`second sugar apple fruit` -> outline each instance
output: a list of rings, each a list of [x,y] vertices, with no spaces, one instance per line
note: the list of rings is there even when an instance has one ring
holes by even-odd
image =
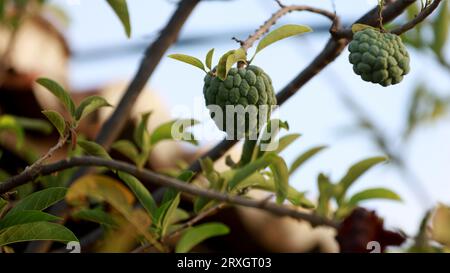
[[[363,80],[385,86],[396,84],[402,81],[404,75],[408,74],[410,69],[409,63],[410,59],[406,48],[403,44],[400,37],[394,34],[381,32],[373,28],[367,28],[355,33],[353,39],[348,48],[350,52],[349,60],[353,65],[353,69],[356,74],[360,75]]]
[[[206,106],[217,105],[223,112],[222,118],[216,117],[214,111],[210,110],[211,116],[220,130],[227,132],[228,137],[241,138],[256,132],[265,124],[271,113],[271,108],[277,104],[276,98],[272,84],[271,78],[260,68],[256,66],[250,65],[244,68],[231,68],[224,81],[212,73],[207,74],[204,79],[204,86],[203,91],[206,103]],[[226,105],[236,106],[240,105],[247,109],[246,106],[256,106],[257,112],[257,120],[254,120],[255,116],[251,117],[248,114],[243,118],[238,119],[236,113],[227,113]],[[234,132],[230,132],[230,118],[234,120]]]

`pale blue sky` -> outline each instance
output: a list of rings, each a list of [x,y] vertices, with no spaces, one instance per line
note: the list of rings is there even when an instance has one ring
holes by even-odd
[[[407,104],[413,89],[420,81],[443,93],[450,93],[450,77],[436,65],[430,55],[411,50],[412,70],[402,83],[393,87],[385,88],[362,81],[352,71],[352,67],[347,61],[347,52],[310,82],[280,109],[280,118],[289,122],[292,133],[297,132],[303,135],[284,155],[288,163],[296,156],[312,146],[326,144],[329,148],[307,164],[292,178],[291,184],[301,190],[309,190],[311,197],[316,196],[316,177],[319,172],[329,173],[334,180],[339,179],[351,164],[364,158],[381,154],[364,135],[343,138],[338,136],[337,131],[341,126],[350,125],[355,120],[336,95],[336,80],[341,81],[347,93],[354,97],[395,143],[402,143],[399,135],[404,125]],[[77,53],[113,45],[124,45],[147,41],[164,25],[176,6],[165,0],[129,0],[133,32],[132,40],[126,39],[119,21],[103,0],[79,0],[80,5],[69,5],[67,0],[53,0],[68,11],[72,21],[67,33],[71,48]],[[168,53],[181,53],[203,57],[210,48],[216,48],[216,56],[237,46],[231,39],[232,33],[255,29],[278,8],[271,0],[236,0],[226,3],[218,1],[201,3],[183,29],[182,37],[215,33],[230,33],[230,37],[188,47],[172,47]],[[413,137],[407,155],[409,167],[425,186],[436,201],[450,203],[449,169],[450,155],[450,128],[447,117],[438,122],[421,127]],[[425,209],[418,202],[396,170],[387,164],[375,168],[362,177],[351,191],[355,192],[364,188],[384,186],[393,189],[403,197],[404,203],[380,201],[366,202],[364,206],[378,210],[390,227],[399,227],[410,233],[415,232]],[[317,33],[284,41],[265,50],[255,59],[255,64],[262,67],[271,75],[276,90],[280,89],[303,68],[310,62],[313,56],[320,51],[328,38],[326,34]],[[190,108],[194,106],[194,98],[202,96],[202,72],[170,59],[164,58],[151,78],[149,85],[163,95],[171,106],[181,105]],[[141,57],[138,52],[131,54],[93,61],[74,59],[71,65],[71,86],[77,90],[107,84],[113,81],[130,79],[133,75]],[[373,7],[375,0],[360,1],[336,0],[337,13],[350,21]],[[290,23],[315,25],[328,22],[321,17],[305,13],[297,13],[285,17],[279,24]],[[330,1],[283,1],[287,4],[295,2],[331,9]]]

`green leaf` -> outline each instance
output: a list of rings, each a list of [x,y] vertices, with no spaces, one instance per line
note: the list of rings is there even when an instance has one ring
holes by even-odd
[[[298,25],[288,24],[290,25],[286,25],[279,27],[279,28],[272,31],[261,40],[258,45],[256,50],[255,55],[262,50],[272,44],[280,40],[293,36],[313,31],[310,27],[302,25]]]
[[[273,178],[266,179],[262,174],[258,173],[254,173],[247,179],[240,183],[238,189],[242,189],[247,187],[251,187],[257,189],[259,189],[271,192],[276,192],[275,182]],[[300,206],[304,208],[313,208],[316,206],[312,202],[305,197],[305,193],[297,191],[297,190],[289,185],[286,198],[295,206]]]
[[[75,118],[78,121],[82,119],[89,114],[102,107],[107,107],[111,106],[105,99],[99,96],[90,96],[84,99],[83,99],[78,108],[76,109]]]
[[[17,138],[17,145],[16,143],[17,148],[23,147],[22,146],[25,140],[25,133],[23,127],[17,122],[16,118],[10,115],[3,115],[1,116],[0,117],[0,132],[4,130],[10,130],[14,132]]]
[[[212,60],[214,52],[214,48],[212,49],[207,53],[205,62],[207,67],[211,70],[212,68]]]
[[[51,133],[53,129],[52,125],[48,122],[45,120],[41,119],[37,119],[21,117],[15,117],[15,118],[17,122],[23,129],[33,131],[40,132],[47,135]]]
[[[276,149],[276,153],[278,154],[285,150],[288,146],[297,140],[297,139],[302,136],[299,134],[289,134],[284,136],[279,139],[278,148]]]
[[[308,150],[296,158],[292,164],[289,171],[290,174],[294,173],[298,168],[308,160],[321,151],[327,147],[325,146],[317,146],[319,147],[315,147]]]
[[[289,130],[289,126],[288,122],[285,122],[278,119],[271,119],[267,124],[267,125],[261,134],[257,151],[258,152],[257,156],[253,156],[253,159],[257,158],[255,157],[260,157],[266,153],[270,151],[272,151],[276,150],[276,145],[278,145],[276,137],[280,131],[282,129]]]
[[[271,163],[269,159],[269,154],[266,154],[266,155],[256,160],[249,163],[238,169],[236,169],[234,174],[231,178],[228,183],[228,190],[232,190],[236,187],[247,178],[251,176],[252,174],[261,169],[263,169],[270,165]]]
[[[152,112],[151,111],[149,112],[143,113],[140,121],[138,125],[135,129],[133,133],[133,138],[137,145],[143,150],[148,150],[150,147],[150,138],[149,134],[147,130],[147,126],[149,118]]]
[[[113,227],[118,225],[117,224],[112,216],[100,209],[96,208],[97,209],[83,209],[79,210],[72,214],[73,219],[74,218],[97,223],[103,225],[109,226]]]
[[[346,192],[351,185],[362,175],[371,168],[376,165],[383,162],[387,161],[387,157],[373,157],[368,159],[363,160],[355,164],[350,168],[346,174],[337,185],[337,190],[336,195],[338,203],[340,203],[345,195]]]
[[[30,210],[43,210],[63,199],[66,195],[67,189],[62,187],[53,187],[36,192],[29,195],[17,203],[15,207],[9,211],[8,215],[21,211]]]
[[[274,153],[270,152],[261,157],[254,161],[246,165],[239,169],[236,169],[234,175],[229,179],[228,186],[229,190],[233,190],[237,186],[243,181],[259,170],[270,166],[274,177],[276,191],[277,197],[277,202],[280,203],[286,198],[288,189],[288,170],[286,164],[283,159]]]
[[[111,159],[111,158],[105,149],[100,145],[95,142],[91,141],[83,140],[78,140],[77,144],[88,154],[90,155],[99,157],[107,159]]]
[[[180,200],[180,194],[177,194],[175,198],[165,204],[169,204],[166,209],[163,213],[161,219],[161,226],[160,224],[161,230],[161,236],[164,237],[171,222],[175,212],[178,207]]]
[[[75,105],[67,91],[61,86],[56,82],[50,79],[45,78],[41,78],[37,80],[37,83],[41,85],[47,89],[61,101],[61,102],[66,108],[73,118],[75,115]]]
[[[139,153],[135,145],[131,142],[127,140],[120,140],[112,144],[111,148],[118,151],[120,153],[136,163],[138,161]]]
[[[229,228],[225,225],[221,223],[206,223],[191,228],[186,231],[182,236],[178,242],[175,249],[176,253],[186,253],[190,251],[194,247],[200,243],[212,237],[220,236],[228,234],[230,232]]]
[[[57,241],[66,243],[70,241],[78,241],[75,235],[68,229],[62,225],[48,222],[34,222],[13,226],[8,228],[2,231],[0,235],[0,246],[19,242],[41,240],[46,240]]]
[[[231,50],[226,53],[220,58],[219,63],[217,67],[217,75],[221,80],[225,80],[227,76],[229,71],[233,65],[241,61],[242,62],[246,62],[246,53],[244,49],[240,48],[236,50]]]
[[[8,203],[9,202],[0,197],[0,215],[3,209]]]
[[[369,25],[361,24],[353,24],[351,30],[352,28],[352,32],[355,33],[359,31],[361,31],[365,29],[370,28],[375,29],[375,28]]]
[[[288,183],[289,173],[288,168],[285,161],[280,157],[279,156],[274,154],[270,154],[271,160],[272,162],[270,166],[269,166],[273,174],[274,179],[275,183],[276,193],[276,200],[278,204],[281,204],[286,198],[288,194],[288,189],[289,185]]]
[[[130,18],[128,9],[127,2],[126,0],[107,0],[108,3],[112,8],[121,21],[126,33],[127,37],[131,37],[131,29]]]
[[[66,125],[64,118],[58,112],[51,110],[45,110],[41,112],[48,118],[48,119],[53,125],[57,130],[60,135],[60,136],[64,136]]]
[[[198,68],[206,72],[204,65],[199,59],[192,56],[187,55],[183,54],[170,54],[172,55],[168,55],[168,57],[185,63],[189,64]]]
[[[122,172],[118,172],[118,174],[119,178],[123,180],[132,191],[146,211],[147,211],[152,219],[154,219],[157,210],[157,206],[156,203],[151,194],[139,180],[133,176],[127,173]]]
[[[431,46],[432,50],[434,51],[437,56],[442,57],[444,47],[447,42],[449,34],[450,16],[450,12],[448,8],[448,1],[444,1],[441,5],[439,13],[433,23],[434,40]]]
[[[330,182],[329,177],[321,173],[320,173],[317,180],[319,192],[319,196],[318,203],[316,211],[318,215],[325,217],[328,217],[329,211],[329,206],[330,200],[333,195],[334,191],[334,185]]]
[[[398,195],[394,192],[388,189],[382,188],[374,188],[370,189],[364,190],[355,194],[350,198],[349,203],[352,205],[356,205],[360,202],[365,200],[374,199],[386,199],[398,201],[401,201],[401,199],[399,195]]]
[[[182,171],[178,176],[177,179],[185,182],[189,182],[192,179],[195,174],[195,173],[189,170],[184,170],[186,171]]]
[[[35,222],[46,221],[44,222],[54,221],[58,221],[62,220],[62,218],[36,210],[22,210],[24,211],[20,211],[13,213],[9,213],[7,216],[0,220],[0,230],[12,226],[29,223]]]
[[[189,127],[194,126],[199,123],[197,120],[191,119],[179,119],[170,121],[159,126],[154,130],[151,136],[151,144],[154,145],[163,140],[170,140],[168,139],[180,140],[188,142],[192,144],[197,145],[198,143],[195,139],[192,133],[186,132],[186,129]]]

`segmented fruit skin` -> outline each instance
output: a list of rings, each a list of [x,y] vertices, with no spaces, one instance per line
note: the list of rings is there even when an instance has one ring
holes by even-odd
[[[348,50],[350,51],[349,60],[353,67],[354,72],[366,81],[386,86],[397,84],[403,80],[403,76],[409,73],[410,69],[410,58],[406,48],[403,44],[400,37],[394,34],[381,32],[376,29],[371,28],[367,28],[355,33],[352,41],[349,45]]]
[[[219,129],[226,132],[230,136],[241,138],[256,130],[266,123],[271,113],[271,106],[276,106],[277,102],[271,79],[260,67],[250,65],[244,68],[232,68],[224,81],[210,73],[207,74],[204,79],[204,85],[203,92],[207,106],[218,105],[223,112],[223,119],[215,118],[215,113],[210,109],[210,113],[216,124]],[[247,109],[246,106],[255,106],[258,111],[258,117],[256,122],[250,123],[248,114],[244,119],[237,119],[237,115],[232,113],[228,116],[226,105],[236,106],[240,105]],[[227,125],[227,116],[234,118],[234,133],[230,135]],[[245,131],[243,128],[243,135],[236,135],[239,124],[245,126]],[[245,120],[245,124],[241,123]]]

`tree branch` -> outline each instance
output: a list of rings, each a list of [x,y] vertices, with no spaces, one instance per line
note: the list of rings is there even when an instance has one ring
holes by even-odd
[[[34,177],[38,175],[40,173],[42,165],[46,160],[53,156],[54,153],[58,150],[64,146],[68,138],[68,134],[65,135],[60,137],[57,143],[52,147],[41,157],[37,160],[31,165],[25,168],[25,170],[20,174],[26,177]],[[3,192],[2,193],[2,194],[6,192],[7,191]]]
[[[255,33],[249,36],[242,44],[242,48],[246,50],[253,46],[254,42],[255,42],[268,32],[271,27],[282,17],[288,13],[295,11],[306,11],[322,15],[328,18],[332,21],[337,20],[337,16],[333,13],[326,10],[312,7],[303,5],[297,5],[285,6],[281,5],[281,9],[280,9],[275,13],[262,25],[257,29]]]
[[[427,18],[427,17],[435,11],[441,2],[441,0],[434,0],[434,1],[419,13],[415,18],[401,26],[397,27],[390,32],[399,35],[406,32],[410,30]]]
[[[254,200],[237,196],[233,196],[215,191],[203,189],[193,185],[143,169],[139,169],[133,165],[124,162],[88,156],[83,157],[76,157],[59,161],[48,165],[41,166],[39,173],[24,172],[16,176],[12,177],[0,184],[0,194],[26,183],[36,178],[41,175],[43,176],[47,175],[70,168],[82,166],[99,166],[126,172],[141,180],[144,185],[156,184],[160,186],[172,188],[177,190],[183,192],[197,196],[202,196],[210,199],[247,207],[251,207],[265,210],[280,216],[289,216],[293,218],[310,222],[312,226],[322,225],[334,227],[339,225],[329,220],[313,214],[306,213],[284,206],[280,206],[270,202]]]

